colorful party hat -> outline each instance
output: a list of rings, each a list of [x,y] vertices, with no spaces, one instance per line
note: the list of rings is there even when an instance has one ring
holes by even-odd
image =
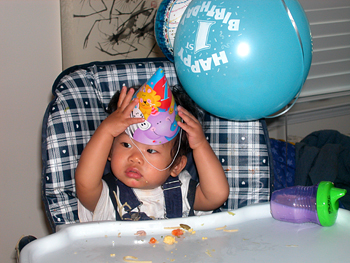
[[[126,130],[126,133],[135,140],[141,143],[149,145],[157,145],[166,143],[173,139],[178,133],[180,129],[177,123],[180,118],[177,112],[177,106],[171,90],[166,79],[163,68],[159,68],[149,80],[134,94],[134,98],[138,98],[139,102],[133,110],[130,117],[141,117],[145,118],[145,122],[129,126]]]

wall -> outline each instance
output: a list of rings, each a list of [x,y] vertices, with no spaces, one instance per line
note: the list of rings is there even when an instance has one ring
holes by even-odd
[[[330,129],[337,130],[342,133],[350,136],[350,95],[343,92],[343,96],[337,96],[340,94],[330,94],[315,96],[314,100],[310,100],[310,98],[300,98],[292,108],[285,114],[280,117],[267,119],[269,134],[270,137],[280,139],[296,142],[303,138],[314,131]]]
[[[17,242],[22,236],[31,234],[37,237],[42,237],[49,233],[46,224],[41,202],[40,191],[41,157],[41,121],[47,105],[51,99],[51,87],[54,80],[61,71],[61,64],[60,21],[59,0],[44,1],[40,0],[0,0],[0,30],[1,34],[0,51],[0,93],[1,122],[0,137],[0,233],[0,262],[5,263],[14,262],[14,249]]]

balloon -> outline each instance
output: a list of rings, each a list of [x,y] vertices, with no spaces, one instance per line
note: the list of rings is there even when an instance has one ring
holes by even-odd
[[[192,0],[163,0],[160,5],[157,11],[155,26],[155,35],[157,43],[166,57],[172,62],[174,61],[173,50],[174,41],[178,25],[179,22],[186,8]]]
[[[197,104],[210,113],[219,117],[232,120],[254,120],[266,117],[282,109],[299,93],[310,69],[312,56],[312,39],[307,18],[300,4],[295,0],[271,0],[267,1],[255,0],[214,0],[208,1],[192,0],[182,17],[177,29],[174,45],[174,59],[176,71],[179,79],[186,91]]]

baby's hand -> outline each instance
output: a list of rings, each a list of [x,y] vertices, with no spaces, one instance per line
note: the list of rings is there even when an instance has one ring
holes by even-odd
[[[182,106],[178,106],[178,111],[179,115],[183,120],[185,122],[178,122],[179,126],[187,133],[189,144],[192,150],[194,150],[204,144],[202,143],[207,143],[202,127],[199,121],[189,112],[184,108]]]
[[[124,86],[121,91],[118,102],[118,108],[104,120],[101,125],[106,131],[114,137],[118,136],[120,134],[126,130],[130,125],[140,123],[146,121],[142,118],[134,118],[130,117],[131,113],[135,106],[139,103],[138,99],[131,100],[133,95],[135,91],[131,88],[127,93],[127,88]]]

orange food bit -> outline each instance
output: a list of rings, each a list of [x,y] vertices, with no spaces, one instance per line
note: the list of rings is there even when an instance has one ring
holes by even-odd
[[[154,244],[158,242],[157,241],[154,237],[152,237],[149,242],[150,244]]]
[[[176,236],[180,236],[184,234],[184,231],[180,229],[176,229],[172,231],[172,235]]]

